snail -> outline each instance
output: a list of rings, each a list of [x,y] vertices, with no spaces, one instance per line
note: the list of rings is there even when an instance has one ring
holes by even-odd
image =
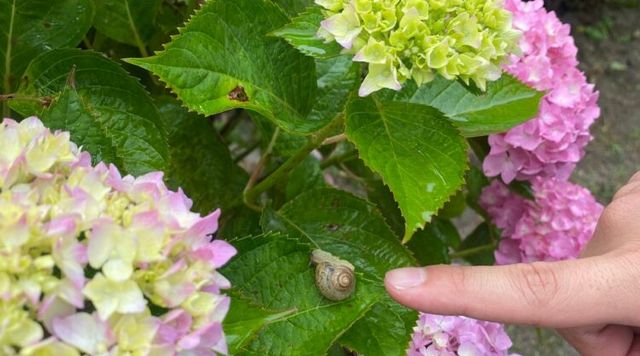
[[[350,263],[340,259],[320,249],[312,250],[311,262],[316,264],[315,275],[315,282],[317,287],[323,296],[330,300],[339,301],[346,299],[352,294],[355,288],[356,280],[354,272],[354,266]]]

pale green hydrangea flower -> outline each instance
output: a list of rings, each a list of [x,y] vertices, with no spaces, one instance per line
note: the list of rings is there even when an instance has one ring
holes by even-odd
[[[90,155],[71,142],[69,132],[50,132],[39,119],[32,117],[18,122],[8,119],[0,121],[0,355],[45,355],[68,356],[93,355],[215,355],[228,353],[221,323],[229,307],[230,298],[221,292],[231,285],[218,271],[237,251],[227,242],[210,236],[217,231],[220,210],[204,216],[191,211],[192,203],[182,191],[171,191],[166,186],[161,172],[154,172],[138,177],[122,176],[116,167],[101,162],[93,167]]]
[[[431,81],[438,75],[450,80],[460,79],[469,84],[472,80],[480,89],[485,90],[487,81],[497,80],[502,73],[501,66],[509,54],[517,52],[520,32],[512,28],[511,13],[503,8],[502,0],[315,0],[315,3],[323,7],[327,16],[317,34],[327,41],[336,41],[349,53],[354,54],[353,61],[369,63],[369,73],[362,84],[359,94],[365,96],[383,88],[399,90],[403,82],[412,78],[419,85]]]

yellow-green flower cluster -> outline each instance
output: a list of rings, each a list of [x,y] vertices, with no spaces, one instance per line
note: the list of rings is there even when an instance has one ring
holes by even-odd
[[[136,178],[130,176],[122,177],[115,166],[101,163],[92,167],[89,154],[78,149],[64,132],[51,133],[38,118],[28,118],[19,123],[8,119],[0,122],[0,355],[48,355],[73,356],[82,354],[97,355],[162,355],[185,354],[211,355],[227,352],[221,323],[229,307],[229,298],[220,293],[220,289],[229,287],[229,282],[216,271],[237,252],[229,243],[210,237],[217,229],[219,210],[205,217],[190,211],[192,203],[183,193],[168,190],[159,171]]]
[[[347,52],[355,54],[354,61],[369,63],[369,72],[360,89],[360,95],[364,96],[383,88],[399,90],[404,80],[413,79],[419,85],[431,81],[438,74],[449,80],[460,78],[468,84],[471,80],[484,91],[487,82],[500,78],[502,64],[510,53],[517,52],[520,33],[512,28],[511,13],[503,9],[502,0],[314,0],[324,8],[327,19],[323,21],[318,35],[328,41],[336,40]]]

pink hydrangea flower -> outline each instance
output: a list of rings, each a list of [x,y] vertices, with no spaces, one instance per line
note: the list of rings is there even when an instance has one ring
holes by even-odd
[[[580,252],[591,238],[603,208],[586,188],[555,178],[548,179],[537,177],[531,182],[535,200],[527,200],[510,191],[504,184],[497,180],[483,190],[480,203],[489,214],[496,225],[502,229],[502,239],[495,254],[497,264],[507,264],[538,261],[553,261],[577,258]]]
[[[26,354],[156,354],[169,355],[184,354],[213,355],[227,352],[222,324],[231,300],[220,291],[231,285],[217,270],[236,254],[236,250],[224,240],[211,240],[218,227],[219,210],[203,217],[191,211],[192,203],[182,191],[172,192],[164,185],[162,172],[150,173],[140,177],[122,176],[115,166],[102,163],[92,166],[90,155],[72,143],[68,133],[49,131],[39,119],[32,117],[19,122],[7,119],[0,124],[0,261],[0,354],[15,354],[16,349]]]
[[[546,93],[541,102],[538,116],[502,134],[491,135],[488,140],[492,150],[482,163],[486,176],[501,176],[503,180],[508,183],[515,179],[522,180],[529,180],[536,176],[556,177],[567,179],[584,153],[584,148],[592,138],[588,130],[600,114],[600,110],[597,104],[598,94],[592,85],[587,83],[585,75],[577,69],[577,49],[571,36],[569,25],[562,24],[555,14],[544,9],[542,0],[527,2],[520,0],[505,0],[505,7],[513,13],[513,26],[523,33],[520,43],[522,54],[518,56],[513,55],[505,70],[536,89]]]
[[[443,316],[421,313],[417,325],[414,329],[410,346],[407,356],[479,356],[484,355],[489,356],[508,355],[508,349],[513,345],[502,324],[477,320],[465,317],[455,316]]]

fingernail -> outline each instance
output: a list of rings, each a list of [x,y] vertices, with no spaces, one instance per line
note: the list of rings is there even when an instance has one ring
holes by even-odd
[[[423,268],[404,268],[388,271],[385,277],[388,282],[396,289],[400,290],[412,288],[418,286],[426,281],[426,270]]]

